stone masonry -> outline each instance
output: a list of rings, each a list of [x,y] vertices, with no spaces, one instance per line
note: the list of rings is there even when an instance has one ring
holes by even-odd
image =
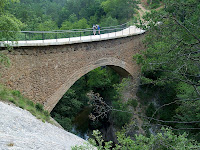
[[[92,70],[98,67],[103,66],[109,66],[118,72],[123,76],[131,75],[137,84],[138,75],[140,71],[139,67],[133,59],[133,55],[139,52],[144,48],[142,41],[144,38],[145,34],[140,34],[116,39],[92,42],[70,44],[53,46],[48,46],[16,47],[11,51],[3,50],[2,52],[9,57],[11,62],[11,66],[6,68],[6,67],[1,68],[1,75],[0,82],[8,87],[18,90],[24,95],[34,101],[44,104],[45,108],[49,111],[53,109],[60,99],[64,94],[78,79]]]

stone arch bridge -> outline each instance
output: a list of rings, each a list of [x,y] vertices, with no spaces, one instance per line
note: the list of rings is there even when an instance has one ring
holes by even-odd
[[[139,66],[133,60],[133,55],[139,52],[144,48],[142,42],[144,38],[144,31],[139,30],[135,27],[128,27],[120,32],[91,36],[79,37],[68,39],[47,40],[39,41],[20,41],[16,44],[13,44],[14,48],[13,50],[9,51],[5,49],[2,43],[1,44],[2,53],[3,53],[9,57],[11,62],[11,66],[1,68],[1,75],[0,82],[8,87],[18,90],[24,95],[34,101],[44,104],[45,110],[51,111],[64,94],[79,78],[96,68],[102,66],[108,66],[117,71],[120,75],[125,76],[131,75],[137,84],[137,79],[140,71]]]

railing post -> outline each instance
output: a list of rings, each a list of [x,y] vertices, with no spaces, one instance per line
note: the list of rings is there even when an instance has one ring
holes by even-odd
[[[80,41],[81,39],[81,30],[80,32]]]
[[[29,33],[29,41],[30,39],[30,31]]]
[[[70,31],[69,33],[69,42],[70,40]]]
[[[56,33],[56,43],[57,41],[57,31]]]
[[[42,33],[42,38],[44,44],[44,33]]]
[[[90,40],[92,40],[93,31],[92,34],[90,34]],[[90,33],[90,32],[89,32]]]
[[[26,33],[25,31],[25,40],[27,43]]]
[[[115,38],[116,36],[116,28],[115,30]]]

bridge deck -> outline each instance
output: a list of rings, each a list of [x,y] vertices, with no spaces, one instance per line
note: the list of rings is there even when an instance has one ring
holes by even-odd
[[[120,31],[109,33],[97,35],[93,35],[77,37],[66,38],[56,39],[37,40],[32,40],[22,41],[14,42],[8,41],[0,42],[0,47],[5,47],[4,45],[5,43],[10,45],[11,46],[17,47],[26,46],[42,46],[57,45],[61,45],[70,44],[79,43],[88,42],[99,41],[112,39],[124,37],[141,34],[145,32],[144,30],[140,29],[135,26],[131,26],[129,27],[124,29]]]

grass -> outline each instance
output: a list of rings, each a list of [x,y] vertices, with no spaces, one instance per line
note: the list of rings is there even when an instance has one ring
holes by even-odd
[[[0,99],[1,101],[10,102],[14,104],[19,107],[28,111],[37,118],[43,121],[44,122],[46,121],[51,123],[50,119],[50,115],[48,111],[44,110],[43,105],[38,103],[35,104],[34,102],[24,97],[20,92],[16,90],[12,90],[8,89],[1,85],[0,86]]]

